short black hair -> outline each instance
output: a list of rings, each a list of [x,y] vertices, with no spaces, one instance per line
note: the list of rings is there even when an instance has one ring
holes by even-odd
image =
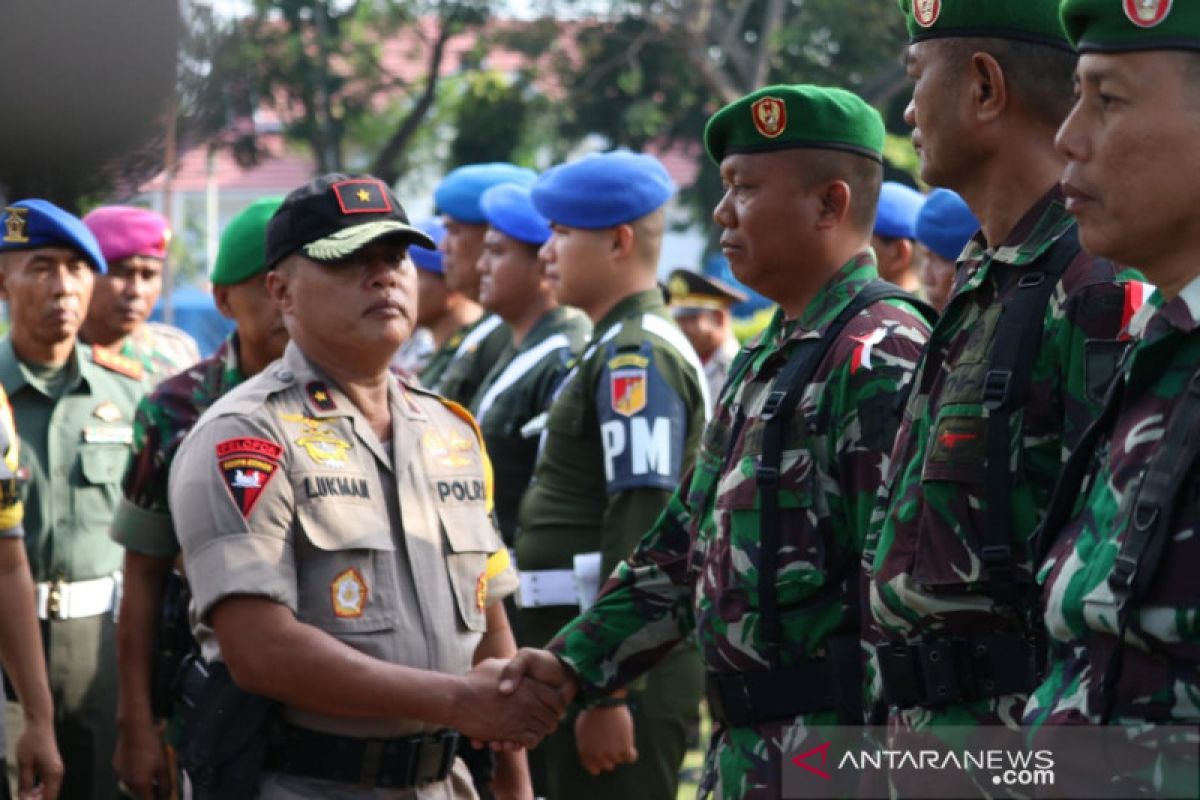
[[[802,149],[795,152],[817,156],[806,159],[804,165],[807,183],[811,185],[839,180],[846,182],[851,191],[850,221],[856,231],[869,234],[873,230],[883,179],[883,165],[876,160],[846,151]]]
[[[967,38],[941,39],[949,48],[954,60],[964,60],[978,52],[986,53],[996,60],[1003,72],[1008,89],[1038,122],[1057,128],[1066,118],[1074,103],[1074,79],[1079,55],[1065,49],[1025,41],[996,38]]]

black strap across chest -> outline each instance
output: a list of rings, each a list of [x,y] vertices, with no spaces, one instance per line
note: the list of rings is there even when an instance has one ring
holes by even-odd
[[[755,476],[760,499],[760,557],[758,585],[763,640],[771,667],[777,666],[782,633],[782,625],[778,602],[777,578],[780,546],[779,485],[783,448],[789,423],[802,395],[819,366],[849,322],[870,305],[887,299],[901,299],[913,305],[930,321],[936,317],[936,311],[897,287],[880,279],[866,285],[839,314],[820,338],[802,339],[797,342],[785,366],[772,384],[760,415],[764,423],[761,460]]]
[[[1012,418],[1027,402],[1034,364],[1041,343],[1047,306],[1056,286],[1069,265],[1080,251],[1077,229],[1073,224],[1049,249],[1040,264],[1023,272],[1017,280],[1016,291],[1003,306],[991,346],[982,402],[987,411],[985,443],[985,491],[988,521],[980,532],[980,556],[987,571],[990,596],[998,606],[1011,607],[1017,600],[1014,547],[1016,538],[1013,526],[1013,490],[1015,465],[1011,463]]]

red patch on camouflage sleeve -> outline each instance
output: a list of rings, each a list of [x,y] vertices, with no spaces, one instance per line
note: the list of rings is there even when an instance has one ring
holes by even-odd
[[[283,450],[282,446],[268,440],[250,437],[223,440],[216,445],[218,465],[226,485],[243,516],[247,517],[278,468]]]

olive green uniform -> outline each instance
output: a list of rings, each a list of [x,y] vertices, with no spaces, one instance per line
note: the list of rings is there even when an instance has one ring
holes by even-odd
[[[581,352],[591,331],[590,321],[578,310],[558,306],[542,316],[519,345],[509,345],[484,379],[469,409],[479,421],[496,473],[496,519],[506,543],[511,547],[517,523],[518,507],[533,474],[539,438],[554,389],[567,371],[570,361]]]
[[[593,336],[575,368],[566,376],[550,409],[534,481],[521,503],[516,541],[517,564],[522,574],[520,628],[523,645],[542,646],[580,611],[570,589],[575,555],[600,552],[600,579],[612,572],[651,527],[693,459],[711,405],[701,364],[668,313],[658,289],[626,297],[595,326]],[[551,800],[589,798],[674,798],[689,724],[697,716],[703,676],[696,648],[687,644],[663,660],[630,695],[639,761],[593,778],[583,770],[576,749],[572,716],[539,747],[547,768],[547,795]]]
[[[131,452],[133,415],[145,385],[130,376],[127,360],[79,344],[58,376],[19,361],[8,338],[0,342],[0,382],[8,391],[20,442],[20,475],[28,556],[38,594],[37,605],[47,652],[50,687],[55,708],[55,732],[66,769],[61,798],[104,798],[116,795],[116,777],[111,764],[116,740],[116,675],[114,611],[118,597],[123,551],[107,534],[120,494],[120,482]],[[9,739],[15,745],[22,720],[10,704]]]
[[[484,379],[511,343],[511,329],[495,314],[488,314],[453,334],[442,350],[448,349],[455,340],[459,342],[448,357],[440,358],[440,349],[421,376],[422,382],[439,394],[465,406],[470,405]]]

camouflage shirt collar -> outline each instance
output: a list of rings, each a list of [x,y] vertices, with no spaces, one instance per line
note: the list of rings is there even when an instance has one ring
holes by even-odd
[[[236,331],[230,334],[220,345],[214,353],[213,358],[219,360],[222,364],[222,374],[235,376],[239,383],[247,377],[243,374],[240,364],[240,345]]]
[[[1039,199],[1021,219],[1001,244],[995,247],[989,248],[981,230],[968,244],[959,262],[997,262],[1019,266],[1033,263],[1071,227],[1073,219],[1065,210],[1065,197],[1060,186],[1056,183],[1053,188]]]
[[[878,276],[876,256],[872,250],[868,249],[856,255],[839,268],[808,304],[798,320],[786,320],[782,309],[777,309],[761,341],[782,344],[785,340],[819,337],[860,290]]]
[[[1178,296],[1163,305],[1159,313],[1171,326],[1184,333],[1191,333],[1200,327],[1200,277],[1196,277],[1184,287]]]

